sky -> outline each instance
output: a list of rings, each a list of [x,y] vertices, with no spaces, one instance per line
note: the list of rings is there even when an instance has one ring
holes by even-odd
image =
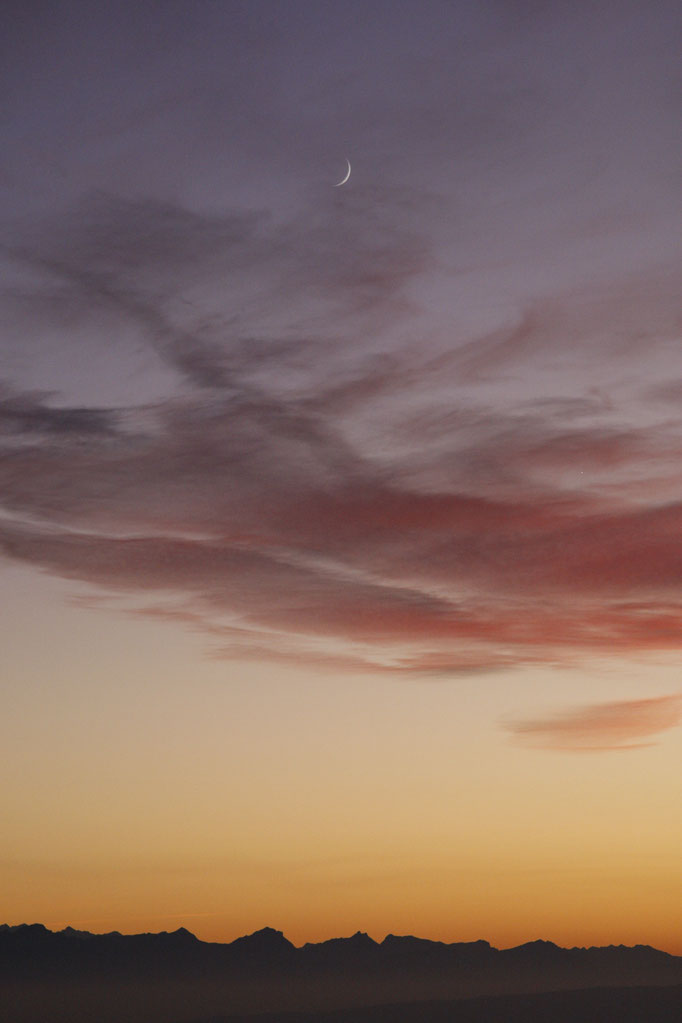
[[[680,8],[675,2],[508,0],[140,3],[12,3],[3,32],[0,290],[0,585],[2,652],[0,899],[7,921],[130,932],[187,928],[206,940],[230,940],[267,924],[299,944],[363,930],[507,946],[542,937],[564,945],[648,943],[681,955],[682,495]]]

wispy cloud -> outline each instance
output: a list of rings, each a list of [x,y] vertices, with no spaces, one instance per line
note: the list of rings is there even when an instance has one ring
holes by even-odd
[[[55,225],[30,232],[13,250],[26,278],[9,296],[18,322],[29,336],[78,329],[92,335],[92,350],[131,335],[175,374],[175,391],[162,401],[134,407],[96,408],[16,387],[0,395],[0,542],[5,555],[126,600],[132,610],[203,629],[221,656],[275,658],[360,670],[477,671],[531,662],[570,660],[593,653],[678,649],[682,578],[679,422],[639,384],[636,370],[644,364],[635,336],[647,336],[649,354],[668,349],[677,293],[666,277],[654,289],[646,273],[633,293],[630,277],[602,292],[548,297],[492,333],[472,338],[449,321],[422,337],[416,290],[435,257],[408,203],[404,214],[359,191],[340,215],[334,200],[284,225],[259,215],[201,215],[167,203],[95,199]],[[607,381],[615,350],[630,372],[627,409]],[[531,362],[543,389],[523,383]]]
[[[54,396],[38,393],[15,393],[9,387],[0,385],[0,435],[6,443],[11,436],[21,439],[38,435],[64,438],[69,435],[75,438],[90,435],[105,435],[114,433],[117,418],[115,411],[98,408],[77,407],[55,408],[48,404],[49,399]]]
[[[523,744],[536,748],[572,752],[603,752],[627,750],[653,745],[649,738],[682,724],[682,694],[673,694],[654,698],[589,705],[560,713],[548,718],[507,723],[504,727]]]

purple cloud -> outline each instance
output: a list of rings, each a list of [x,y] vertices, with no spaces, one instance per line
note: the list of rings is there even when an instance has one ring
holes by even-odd
[[[650,274],[545,297],[492,332],[453,338],[456,327],[420,335],[422,309],[414,296],[436,257],[411,207],[385,207],[360,191],[340,217],[332,202],[282,225],[256,214],[201,214],[167,203],[97,199],[50,225],[29,232],[13,250],[29,282],[7,296],[25,330],[37,337],[55,329],[88,331],[94,351],[124,332],[174,374],[174,392],[160,401],[110,408],[71,403],[46,393],[7,388],[0,403],[0,542],[6,556],[88,586],[88,592],[125,600],[131,609],[203,629],[222,656],[278,658],[391,671],[475,671],[614,652],[678,650],[682,570],[679,468],[682,446],[680,423],[634,372],[644,364],[635,342],[647,335],[650,355],[667,349],[681,293],[669,273],[654,284]],[[633,371],[624,391],[607,381],[614,356]],[[531,366],[545,389],[524,382]]]

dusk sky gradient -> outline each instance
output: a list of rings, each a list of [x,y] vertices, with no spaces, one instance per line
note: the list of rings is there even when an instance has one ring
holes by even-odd
[[[682,955],[682,856],[682,345],[680,6],[671,2],[398,2],[143,2],[11,4],[2,42],[3,131],[0,356],[0,588],[3,611],[1,896],[8,921],[138,932],[186,926],[200,937],[225,940],[270,924],[298,943],[361,930],[508,945],[540,937],[566,944],[649,943]]]

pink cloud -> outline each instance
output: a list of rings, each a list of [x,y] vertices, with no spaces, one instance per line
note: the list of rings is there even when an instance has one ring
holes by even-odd
[[[557,714],[549,718],[508,723],[505,728],[522,743],[536,748],[575,752],[598,752],[627,750],[652,745],[647,739],[682,723],[682,694],[674,694],[661,697],[590,705]]]
[[[104,409],[58,404],[58,396],[6,388],[0,394],[0,543],[6,556],[88,587],[89,595],[114,595],[138,614],[152,614],[200,630],[224,656],[290,659],[357,670],[474,671],[523,663],[571,662],[590,655],[682,649],[682,504],[679,485],[682,433],[661,396],[665,381],[638,382],[657,352],[665,376],[676,379],[667,340],[677,323],[678,281],[651,273],[539,299],[481,336],[456,336],[456,323],[422,338],[409,290],[432,257],[412,218],[404,222],[361,202],[340,219],[329,209],[313,221],[269,226],[264,218],[202,215],[159,203],[95,202],[20,257],[39,283],[17,306],[27,330],[49,330],[56,317],[102,338],[118,327],[144,342],[179,378],[175,396],[144,407]],[[218,283],[223,318],[179,299],[200,281]],[[610,393],[614,358],[627,385],[620,399]],[[284,307],[286,330],[272,327]]]

